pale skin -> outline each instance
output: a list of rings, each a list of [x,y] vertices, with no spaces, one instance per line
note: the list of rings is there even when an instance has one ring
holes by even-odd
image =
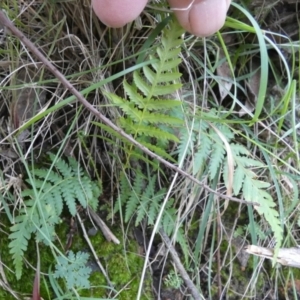
[[[210,36],[219,30],[224,25],[226,14],[232,0],[167,0],[170,6],[170,10],[174,12],[179,22],[185,30],[197,36],[202,37]],[[92,6],[95,13],[103,23],[110,27],[119,28],[136,19],[146,6],[148,0],[92,0]]]

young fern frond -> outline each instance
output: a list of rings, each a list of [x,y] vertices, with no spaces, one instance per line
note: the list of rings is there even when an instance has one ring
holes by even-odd
[[[88,205],[95,209],[98,207],[98,198],[101,193],[101,185],[91,181],[83,171],[75,160],[71,158],[68,159],[68,163],[62,159],[58,159],[50,153],[49,157],[54,165],[53,170],[37,169],[32,170],[31,174],[32,180],[26,179],[28,185],[34,184],[34,188],[28,188],[20,193],[25,207],[19,210],[19,215],[15,217],[14,224],[11,228],[11,233],[9,237],[11,241],[9,245],[16,270],[16,276],[18,280],[22,274],[22,266],[24,253],[27,249],[28,241],[34,233],[37,240],[46,244],[50,244],[55,238],[55,225],[60,222],[63,205],[67,203],[70,213],[74,216],[76,213],[77,200],[85,209]]]

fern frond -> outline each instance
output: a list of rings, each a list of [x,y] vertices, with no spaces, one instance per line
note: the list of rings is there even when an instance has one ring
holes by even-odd
[[[171,155],[161,148],[147,142],[141,141],[142,144],[146,146],[146,147],[160,156],[169,160],[175,162],[174,158]]]
[[[179,56],[181,50],[180,47],[182,43],[181,35],[183,32],[181,27],[176,22],[167,29],[164,30],[160,46],[156,47],[155,54],[148,56],[153,58],[154,63],[149,66],[144,66],[141,71],[137,71],[133,72],[133,83],[131,84],[124,80],[123,84],[125,93],[129,101],[112,93],[105,94],[112,103],[120,108],[124,114],[118,121],[123,130],[131,135],[145,146],[151,144],[151,150],[161,156],[171,158],[165,151],[168,141],[173,141],[178,142],[178,138],[170,130],[166,130],[162,125],[170,127],[179,126],[183,124],[182,119],[174,116],[170,113],[172,109],[181,105],[178,100],[162,99],[166,95],[173,95],[183,85],[178,81],[181,75],[177,70],[181,60]],[[129,161],[131,161],[131,156],[135,158],[138,157],[146,161],[145,155],[135,154],[137,150],[134,146],[129,144],[126,153]]]
[[[34,188],[28,188],[21,192],[21,196],[25,205],[19,212],[20,214],[14,219],[14,224],[11,228],[11,233],[9,237],[11,241],[9,245],[10,251],[13,255],[13,259],[16,270],[16,275],[18,279],[22,276],[22,265],[24,253],[27,249],[28,241],[33,233],[38,241],[48,245],[55,239],[55,225],[60,222],[60,216],[62,212],[64,203],[66,203],[72,216],[76,214],[76,208],[77,200],[84,207],[90,206],[96,209],[98,202],[98,197],[101,193],[101,187],[96,183],[91,181],[74,159],[69,159],[68,163],[62,159],[57,159],[52,153],[48,156],[54,164],[55,168],[49,170],[41,169],[34,169],[30,177],[34,180],[26,180],[29,185],[34,183]]]
[[[146,125],[140,124],[140,125],[137,132],[136,124],[131,121],[132,120],[122,118],[121,120],[120,118],[120,124],[122,124],[122,126],[126,126],[128,133],[133,134],[151,137],[157,138],[168,141],[175,141],[175,142],[179,141],[177,137],[174,135],[157,127],[150,125]]]
[[[20,279],[22,274],[22,270],[24,253],[27,249],[28,243],[29,238],[30,240],[32,229],[32,225],[29,218],[18,216],[15,221],[16,221],[16,224],[11,227],[11,231],[10,238],[12,240],[9,245],[10,250],[10,254],[12,254],[13,262],[15,266],[16,276],[17,279]]]
[[[144,74],[147,79],[150,83],[156,82],[158,84],[166,82],[176,81],[176,80],[180,79],[181,75],[181,73],[174,71],[175,72],[164,73],[159,76],[159,78],[156,77],[156,73],[155,72],[151,70],[151,68],[147,66],[146,65],[143,69]],[[178,51],[178,53],[177,56],[179,53]]]
[[[69,166],[66,161],[61,158],[57,158],[54,154],[50,153],[49,156],[50,160],[54,163],[55,163],[55,167],[57,168],[59,172],[63,177],[65,179],[71,178],[75,176],[72,169]]]
[[[131,102],[136,104],[135,105],[140,109],[147,109],[148,111],[159,110],[159,111],[164,110],[168,110],[172,108],[177,107],[181,105],[181,102],[177,100],[156,99],[154,98],[148,99],[139,94],[135,86],[129,85],[127,81],[124,81],[124,89]],[[123,103],[124,104],[119,98],[119,103]]]
[[[274,233],[274,236],[277,242],[278,248],[283,238],[283,230],[280,221],[278,212],[275,208],[276,204],[270,194],[266,190],[271,184],[257,179],[257,174],[250,167],[263,168],[264,164],[258,160],[252,159],[248,150],[243,145],[235,144],[231,144],[230,147],[231,147],[235,162],[235,168],[233,186],[233,194],[238,196],[241,191],[246,201],[256,202],[260,204],[260,206],[255,207],[256,211],[265,218]],[[228,184],[227,179],[228,168],[226,164],[224,167],[223,177],[226,185]]]
[[[194,156],[193,171],[193,175],[195,175],[202,169],[205,162],[208,158],[212,148],[213,142],[214,141],[205,134],[207,133],[203,133],[201,136],[201,141],[199,146]]]
[[[155,97],[157,97],[171,94],[175,92],[179,89],[183,86],[179,83],[169,83],[165,85],[161,84],[158,84],[154,77],[154,81],[149,83],[144,80],[139,73],[135,72],[134,72],[133,76],[134,82],[135,84],[138,88],[144,95],[146,97],[149,99]],[[173,66],[172,68],[168,68],[168,70],[175,68]],[[161,77],[159,81],[163,81]]]
[[[225,157],[226,152],[222,142],[219,137],[217,139],[215,136],[215,141],[212,145],[212,148],[210,156],[209,172],[209,176],[212,181],[216,175],[219,168],[223,162]]]
[[[180,227],[176,233],[176,242],[179,243],[180,246],[184,256],[185,260],[185,265],[189,265],[189,249],[188,240],[184,232],[183,228]]]
[[[246,177],[244,182],[243,189],[243,193],[245,200],[259,203],[259,206],[255,206],[256,211],[261,215],[263,215],[266,220],[274,233],[275,238],[277,243],[277,247],[279,247],[283,239],[283,228],[280,221],[278,211],[275,209],[276,205],[271,195],[264,190],[265,188],[269,187],[270,184],[262,181],[256,180],[250,177]]]
[[[156,176],[152,176],[154,177],[151,177],[147,185],[146,189],[144,189],[144,191],[140,196],[139,206],[137,210],[137,214],[135,224],[137,227],[147,214],[148,208],[150,201],[155,201],[157,200],[153,199],[153,196],[155,192]]]
[[[139,206],[140,200],[140,196],[145,182],[145,178],[140,171],[141,170],[138,170],[135,175],[136,176],[134,182],[132,189],[131,195],[130,196],[126,202],[125,222],[128,222],[135,212],[137,207]]]

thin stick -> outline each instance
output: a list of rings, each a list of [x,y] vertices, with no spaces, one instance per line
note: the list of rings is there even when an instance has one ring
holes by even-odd
[[[211,188],[176,166],[157,155],[141,144],[137,141],[131,136],[126,133],[112,122],[89,103],[80,93],[65,77],[39,50],[11,21],[7,18],[2,10],[0,10],[0,23],[9,29],[11,33],[17,37],[47,68],[52,74],[58,78],[61,82],[78,100],[85,107],[100,120],[105,124],[111,128],[122,136],[135,146],[140,149],[146,154],[155,159],[167,167],[177,172],[197,184],[201,186],[208,191],[214,194],[222,199],[229,199],[229,200],[250,205],[255,205],[259,206],[259,203],[249,202],[233,197],[221,194]]]
[[[79,221],[81,228],[82,229],[84,238],[88,244],[91,251],[93,255],[96,262],[105,278],[106,278],[107,282],[112,289],[113,287],[113,285],[109,278],[107,273],[101,263],[93,246],[90,240],[86,231],[82,220],[78,212],[76,215]]]
[[[204,300],[203,296],[201,296],[197,288],[192,281],[189,276],[181,262],[180,259],[169,238],[163,230],[160,230],[159,232],[163,239],[165,243],[168,250],[169,250],[175,265],[183,279],[187,287],[191,293],[194,299],[195,300]]]

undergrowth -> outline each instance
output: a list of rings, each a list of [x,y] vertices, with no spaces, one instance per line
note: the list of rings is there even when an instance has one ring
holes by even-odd
[[[101,209],[108,222],[117,222],[123,233],[122,253],[114,254],[113,275],[118,273],[118,261],[129,271],[120,283],[126,290],[132,271],[128,266],[126,240],[131,239],[130,230],[134,226],[150,231],[156,228],[154,245],[146,243],[150,250],[155,249],[159,230],[163,230],[173,241],[191,278],[205,299],[217,298],[216,294],[231,297],[236,291],[230,279],[236,275],[243,276],[243,286],[237,293],[246,297],[255,297],[256,280],[263,278],[260,264],[256,258],[242,264],[248,271],[240,275],[232,249],[242,249],[245,242],[277,249],[282,246],[293,246],[297,241],[297,227],[300,222],[298,191],[299,167],[298,74],[297,43],[287,39],[280,43],[275,43],[243,6],[233,3],[233,14],[227,19],[226,26],[234,30],[230,33],[218,34],[210,39],[195,39],[186,33],[164,12],[155,10],[155,28],[145,26],[140,30],[133,26],[118,30],[106,30],[87,7],[91,4],[79,1],[47,2],[26,7],[18,20],[17,5],[11,10],[9,0],[4,6],[10,16],[47,55],[93,105],[142,145],[201,181],[200,185],[176,174],[98,120],[87,110],[82,108],[68,92],[41,67],[37,76],[30,75],[37,65],[18,41],[7,34],[1,41],[0,54],[2,58],[0,91],[4,101],[0,108],[1,116],[1,208],[11,223],[7,231],[10,252],[17,279],[22,279],[23,268],[29,253],[28,244],[34,240],[50,248],[55,258],[48,275],[51,281],[63,279],[65,291],[53,292],[58,296],[74,294],[79,298],[77,290],[88,287],[90,270],[86,265],[88,255],[84,252],[64,254],[56,244],[58,238],[57,227],[61,225],[63,216],[76,217],[78,207],[98,209],[99,196],[104,193]],[[182,281],[175,271],[166,276],[166,285],[184,290]],[[21,93],[35,90],[35,100],[24,108]],[[277,288],[280,270],[267,269],[266,282],[274,281]],[[50,147],[52,153],[63,148],[66,159],[58,158],[56,154],[43,154]],[[134,292],[138,281],[143,285],[143,277],[135,273]],[[228,201],[231,196],[247,202],[238,204]],[[28,110],[39,99],[38,112]],[[119,293],[102,287],[106,296]],[[292,279],[280,285],[287,287],[296,285]],[[100,180],[94,182],[93,177],[101,178],[106,184],[103,192]],[[27,76],[22,79],[17,68],[24,69]],[[14,134],[22,126],[16,141]],[[27,160],[29,156],[33,162],[30,168]],[[155,3],[155,7],[161,9],[162,3]],[[43,163],[35,158],[45,156]],[[75,152],[78,161],[70,158]],[[236,242],[238,233],[243,242]],[[85,277],[78,282],[76,276]],[[267,286],[260,281],[258,287]],[[137,64],[128,67],[132,60]],[[81,16],[74,19],[74,13]],[[48,24],[56,24],[54,29]]]

